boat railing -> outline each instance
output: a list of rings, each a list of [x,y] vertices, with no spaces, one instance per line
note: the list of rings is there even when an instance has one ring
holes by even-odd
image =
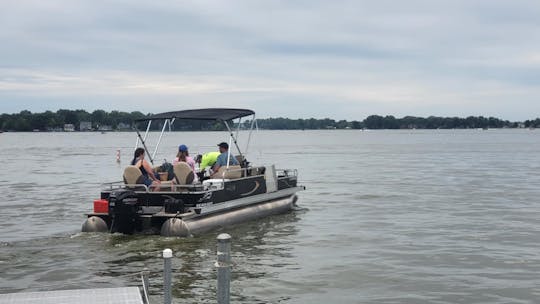
[[[120,181],[121,182],[114,182],[106,183],[102,184],[102,190],[107,191],[112,191],[124,189],[129,189],[133,190],[137,192],[146,192],[150,193],[157,192],[190,192],[201,191],[203,186],[202,184],[175,184],[171,182],[163,183],[158,185],[154,185],[148,186],[144,184],[126,184]]]
[[[278,179],[282,179],[292,177],[297,177],[298,175],[298,170],[296,169],[276,169],[276,171]]]
[[[215,185],[209,188],[207,184],[203,183],[189,184],[175,184],[170,181],[162,182],[161,184],[148,186],[144,184],[126,184],[122,181],[111,182],[102,184],[102,191],[112,191],[124,189],[130,189],[139,192],[146,192],[150,193],[155,192],[193,192],[202,191],[210,189],[215,189]],[[213,179],[221,182],[222,183],[229,180],[235,180],[249,178],[265,174],[260,172],[264,166],[256,166],[258,167],[235,168],[226,168],[221,177],[214,177]],[[297,177],[298,173],[297,169],[276,169],[277,180],[286,179],[293,177]]]

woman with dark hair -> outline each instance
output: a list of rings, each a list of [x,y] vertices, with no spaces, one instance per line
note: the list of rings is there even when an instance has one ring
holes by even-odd
[[[144,177],[144,181],[145,185],[157,187],[156,186],[161,183],[159,179],[155,176],[151,166],[144,158],[145,150],[142,148],[137,148],[134,153],[134,157],[131,164],[139,168],[141,172]]]

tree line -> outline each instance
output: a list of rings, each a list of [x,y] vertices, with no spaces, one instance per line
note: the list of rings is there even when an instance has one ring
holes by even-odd
[[[425,118],[421,117],[407,116],[400,118],[390,116],[371,115],[361,121],[355,120],[352,121],[342,120],[337,121],[332,119],[299,119],[279,118],[257,119],[258,127],[265,129],[367,129],[450,129],[485,128],[540,128],[540,117],[533,120],[527,120],[523,122],[512,122],[493,117],[471,116],[465,118],[453,117],[440,117],[432,116]]]
[[[362,120],[346,121],[348,120],[318,119],[313,118],[307,119],[272,118],[257,119],[257,124],[260,129],[283,130],[328,129],[455,129],[478,128],[516,128],[520,127],[533,128],[540,128],[540,118],[518,122],[512,122],[493,117],[471,116],[465,118],[453,117],[441,117],[431,116],[426,118],[422,117],[407,116],[400,118],[389,116],[372,115]],[[97,130],[106,125],[110,130],[131,129],[135,127],[142,129],[146,129],[146,123],[137,123],[136,121],[150,115],[139,112],[129,112],[96,110],[90,113],[84,110],[70,110],[62,109],[55,112],[49,111],[41,113],[35,113],[25,110],[18,113],[0,115],[0,130],[7,131],[49,131],[62,130],[66,124],[72,124],[75,130],[81,130],[81,122],[85,122],[85,130]],[[221,130],[225,128],[222,123],[192,120],[182,120],[175,122],[172,126],[172,130]],[[151,130],[160,130],[164,122],[158,122],[151,125]],[[243,121],[243,127],[247,128],[251,125],[251,121]]]

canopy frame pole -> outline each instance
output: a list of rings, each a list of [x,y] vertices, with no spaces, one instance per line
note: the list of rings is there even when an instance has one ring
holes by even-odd
[[[227,169],[229,168],[230,164],[230,149],[228,149],[227,152],[227,166],[226,164]],[[229,137],[229,147],[231,144],[232,137]]]
[[[236,133],[236,138],[238,138],[241,125],[242,117],[240,117],[238,123],[238,125]]]
[[[223,120],[223,122],[227,128],[227,129],[229,132],[229,134],[235,145],[238,151],[240,156],[241,156],[241,159],[243,159],[243,156],[239,146],[233,132],[230,127],[227,121]],[[229,141],[230,143],[230,140]]]
[[[250,142],[251,137],[253,130],[253,128],[256,122],[256,118],[254,113],[252,119],[249,133],[247,143],[246,142],[245,154],[247,155]]]
[[[172,119],[169,124],[169,132],[173,131],[172,130],[172,124],[174,124],[176,118],[172,118]]]
[[[146,141],[149,131],[152,121],[150,120],[147,125],[147,126],[143,142]],[[135,148],[136,149],[138,147],[140,139],[140,136],[138,136],[136,141]],[[135,124],[135,131],[136,129],[138,133],[138,128],[136,126],[136,122]]]
[[[148,156],[151,163],[154,164],[153,159],[149,152],[144,139],[142,137],[138,129],[135,124],[135,129],[138,137],[137,138],[137,147],[138,145],[139,139],[142,144],[145,151]],[[148,133],[148,129],[149,129],[150,124],[149,122],[148,127],[146,132]]]
[[[161,141],[164,133],[168,123],[170,129],[170,119],[166,119],[161,131],[160,136],[157,143],[153,153],[152,158],[155,158],[155,156],[159,147]],[[153,165],[153,162],[152,163]]]

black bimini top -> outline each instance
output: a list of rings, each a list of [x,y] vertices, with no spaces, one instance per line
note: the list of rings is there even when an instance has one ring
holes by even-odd
[[[255,114],[255,112],[251,110],[247,109],[219,108],[207,108],[205,109],[199,109],[178,111],[168,112],[151,115],[147,117],[136,120],[139,121],[159,120],[172,119],[180,119],[203,120],[216,120],[227,121]]]

